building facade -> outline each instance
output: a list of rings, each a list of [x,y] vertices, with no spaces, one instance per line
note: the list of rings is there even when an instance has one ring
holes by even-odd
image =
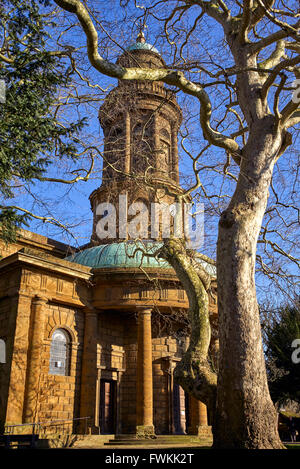
[[[128,207],[140,202],[147,211],[154,202],[171,204],[182,191],[179,184],[177,134],[181,121],[181,111],[172,92],[159,82],[119,82],[107,97],[100,110],[99,118],[104,134],[104,157],[102,185],[89,196],[94,218],[91,243],[75,251],[63,244],[21,229],[17,242],[9,246],[1,245],[0,280],[0,426],[39,422],[49,426],[61,421],[68,422],[72,433],[121,434],[134,434],[138,435],[196,433],[208,424],[206,406],[186,394],[173,380],[173,371],[188,345],[187,296],[174,271],[166,261],[154,257],[163,235],[161,218],[157,232],[149,233],[150,218],[144,227],[148,241],[133,240],[129,227],[121,223],[124,219],[124,210],[119,207],[119,195],[126,197]],[[124,66],[166,67],[162,57],[140,34],[137,40],[117,61]],[[109,226],[109,220],[119,221],[113,237],[103,237],[101,228]],[[217,318],[217,305],[211,301],[211,319]],[[112,203],[116,210],[112,215],[104,203]],[[133,221],[134,213],[129,210],[125,219]]]

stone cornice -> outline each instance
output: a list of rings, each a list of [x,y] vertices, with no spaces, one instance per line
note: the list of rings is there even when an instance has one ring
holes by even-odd
[[[0,262],[0,269],[3,269],[8,266],[18,263],[20,263],[42,268],[48,270],[65,275],[78,278],[89,281],[92,275],[89,267],[84,266],[70,262],[30,248],[23,248],[23,249],[7,257],[3,258]]]
[[[24,248],[28,246],[39,249],[43,249],[45,251],[53,252],[53,251],[62,256],[71,249],[75,249],[73,247],[63,243],[47,237],[21,228],[19,228],[17,232],[17,237],[16,244],[24,245]]]
[[[107,268],[91,269],[92,272],[95,279],[100,278],[107,280],[112,279],[115,275],[119,280],[122,276],[122,282],[124,282],[127,276],[131,281],[134,277],[134,280],[139,280],[149,283],[149,277],[152,278],[164,280],[169,280],[175,282],[180,283],[173,268],[157,268],[147,267],[143,268],[125,267],[115,267],[113,268]]]

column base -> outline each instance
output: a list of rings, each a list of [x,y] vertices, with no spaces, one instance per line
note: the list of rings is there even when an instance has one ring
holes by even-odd
[[[196,426],[190,427],[192,426],[188,427],[187,434],[190,435],[197,435],[198,433],[198,426]]]
[[[147,438],[156,438],[155,434],[154,427],[153,425],[138,425],[140,426],[136,426],[136,438],[140,439]]]
[[[188,430],[188,434],[191,435],[196,435],[200,437],[212,436],[212,427],[207,425],[199,425],[195,427],[189,427]]]

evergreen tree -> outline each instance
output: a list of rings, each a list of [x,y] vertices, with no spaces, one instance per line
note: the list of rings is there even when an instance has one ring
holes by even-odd
[[[2,45],[0,57],[0,80],[5,81],[5,99],[0,106],[0,195],[2,200],[0,217],[1,237],[7,241],[12,241],[15,237],[17,225],[26,224],[27,214],[21,215],[13,209],[9,208],[8,202],[14,195],[14,187],[23,182],[29,183],[42,178],[53,159],[54,151],[61,158],[75,158],[79,141],[77,137],[84,124],[84,119],[71,123],[66,126],[60,126],[57,117],[51,112],[51,108],[57,96],[58,90],[67,85],[71,71],[61,56],[47,50],[46,41],[50,39],[48,33],[48,28],[55,26],[43,13],[43,8],[49,5],[49,0],[21,0],[10,0],[4,2],[0,8],[0,20],[1,32],[5,31],[2,37]]]
[[[292,344],[296,339],[300,339],[300,313],[299,309],[288,306],[281,309],[274,324],[265,327],[266,345],[267,367],[269,382],[269,386],[272,398],[276,402],[283,402],[288,399],[296,401],[300,403],[300,364],[292,356],[295,349]]]

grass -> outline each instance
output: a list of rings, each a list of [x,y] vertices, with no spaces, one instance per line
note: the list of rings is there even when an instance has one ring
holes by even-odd
[[[285,447],[288,449],[296,450],[298,449],[299,451],[300,447],[300,443],[284,443]]]

